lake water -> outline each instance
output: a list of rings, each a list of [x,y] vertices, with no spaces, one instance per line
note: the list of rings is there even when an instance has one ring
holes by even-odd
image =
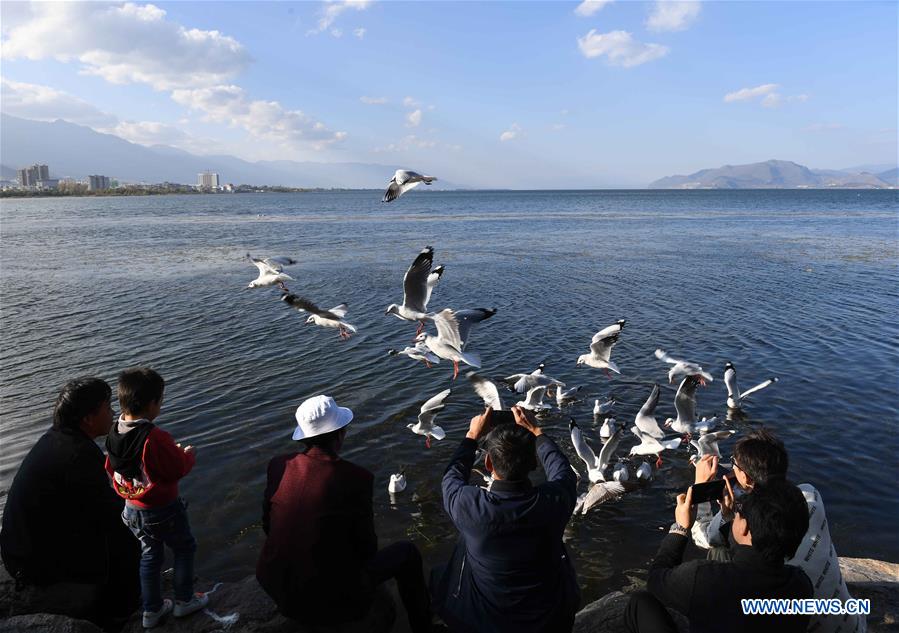
[[[389,205],[380,204],[380,192],[2,200],[2,291],[0,503],[22,458],[50,422],[55,395],[67,378],[96,374],[113,383],[119,370],[138,363],[154,366],[168,381],[160,424],[180,441],[197,446],[197,466],[181,484],[199,546],[197,573],[209,579],[238,579],[252,572],[262,538],[259,510],[268,459],[292,449],[293,411],[304,398],[324,391],[355,411],[344,456],[375,472],[375,515],[381,544],[408,537],[422,549],[427,566],[444,561],[456,534],[441,507],[439,484],[443,470],[480,402],[461,377],[439,421],[448,437],[426,449],[423,440],[406,429],[425,399],[450,385],[451,366],[426,367],[385,352],[411,342],[416,326],[383,314],[388,304],[402,300],[402,274],[421,248],[431,243],[447,272],[433,294],[431,308],[497,307],[499,313],[473,333],[470,347],[482,354],[484,375],[501,376],[547,364],[548,372],[586,395],[569,412],[591,431],[593,398],[617,397],[616,417],[631,422],[654,382],[666,382],[666,367],[652,356],[657,346],[709,368],[716,380],[697,394],[699,415],[725,414],[724,363],[733,361],[744,389],[774,374],[781,381],[760,394],[729,427],[741,432],[765,424],[775,429],[790,450],[792,479],[815,484],[823,495],[838,553],[899,561],[895,524],[899,509],[895,488],[899,386],[897,191],[764,191],[414,192]],[[692,479],[687,450],[669,454],[651,486],[570,521],[566,536],[587,601],[642,577],[673,514],[673,499]],[[312,326],[278,299],[277,289],[243,290],[257,272],[242,256],[289,255],[299,259],[290,288],[327,307],[346,301],[358,335],[343,343],[334,331]],[[613,354],[623,373],[610,381],[600,370],[575,367],[594,332],[620,318],[629,321]],[[565,413],[547,417],[545,427],[574,461]],[[386,481],[405,465],[410,488],[391,505]],[[664,386],[658,417],[673,416],[674,386]],[[623,455],[635,440],[629,436],[618,450]],[[721,444],[727,456],[735,440]]]

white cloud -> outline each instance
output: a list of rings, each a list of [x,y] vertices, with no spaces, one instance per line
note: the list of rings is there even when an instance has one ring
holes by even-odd
[[[724,96],[724,102],[730,102],[748,100],[774,93],[779,88],[778,84],[771,83],[761,85],[751,88],[743,88],[734,92],[729,93]]]
[[[403,105],[406,107],[416,107],[420,106],[420,103],[412,97],[406,96],[403,101]]]
[[[583,0],[575,9],[575,14],[585,17],[591,16],[600,11],[603,7],[612,2],[612,0]]]
[[[329,29],[341,14],[350,9],[361,11],[366,9],[372,4],[372,0],[328,0],[320,13],[320,17],[317,23],[317,28],[307,32],[307,34],[314,34],[323,32]]]
[[[31,16],[8,30],[2,49],[2,58],[38,60],[50,58],[63,62],[79,61],[82,66],[81,72],[101,77],[113,84],[141,83],[162,90],[223,83],[241,71],[251,60],[245,48],[236,40],[217,31],[190,29],[165,19],[166,12],[152,4],[138,5],[132,3],[116,6],[98,3],[84,2],[80,3],[33,3]]]
[[[422,111],[419,109],[417,109],[407,114],[406,119],[407,123],[405,124],[409,127],[416,127],[420,125],[422,118]]]
[[[361,96],[360,101],[365,104],[372,105],[382,105],[388,103],[388,99],[385,97],[377,97]]]
[[[761,103],[762,107],[771,108],[777,107],[782,103],[782,98],[780,94],[776,92],[769,92],[762,98]]]
[[[23,118],[45,121],[63,120],[92,127],[107,127],[115,125],[119,120],[115,115],[105,112],[83,99],[47,86],[20,82],[0,77],[0,107],[4,113]]]
[[[522,128],[516,123],[512,123],[509,129],[503,132],[500,136],[499,140],[502,142],[506,142],[514,139],[518,137],[522,130]]]
[[[354,36],[361,40],[362,39],[363,39],[366,33],[366,29],[361,27],[353,30],[353,32]]]
[[[655,4],[646,22],[646,29],[656,32],[667,31],[677,31],[686,29],[693,23],[700,13],[701,5],[699,1],[658,0]]]
[[[173,91],[172,97],[177,103],[202,113],[205,120],[243,128],[256,137],[276,141],[290,147],[309,145],[318,150],[345,139],[346,133],[333,131],[299,110],[288,110],[276,101],[253,100],[248,98],[242,88],[232,85],[224,85],[215,87]]]
[[[342,29],[336,28],[331,28],[330,33],[333,37],[338,38],[342,37],[343,33]]]
[[[669,48],[658,44],[645,44],[634,40],[629,32],[623,31],[614,31],[602,34],[596,32],[596,29],[592,29],[582,38],[578,38],[578,45],[581,52],[587,58],[606,56],[608,64],[629,68],[663,57],[669,52]]]

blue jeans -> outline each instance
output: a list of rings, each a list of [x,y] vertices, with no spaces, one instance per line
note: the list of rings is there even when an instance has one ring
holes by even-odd
[[[186,505],[180,498],[167,506],[151,509],[138,509],[126,505],[122,514],[122,519],[140,541],[141,547],[140,576],[143,610],[154,612],[162,608],[163,603],[161,581],[161,574],[165,556],[165,545],[172,549],[174,556],[174,588],[175,600],[188,601],[193,598],[193,567],[196,542],[191,532],[186,511]]]

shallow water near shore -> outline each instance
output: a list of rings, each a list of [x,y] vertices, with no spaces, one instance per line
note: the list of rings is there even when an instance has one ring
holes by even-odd
[[[675,387],[666,385],[666,367],[652,356],[657,347],[702,364],[716,380],[697,394],[699,415],[726,414],[723,366],[732,360],[744,390],[774,374],[781,382],[759,393],[727,427],[742,432],[763,424],[775,429],[790,450],[792,479],[815,484],[823,497],[838,554],[899,561],[895,527],[899,504],[895,490],[899,353],[897,191],[786,191],[414,192],[387,206],[372,192],[8,200],[1,201],[0,504],[24,455],[51,421],[54,396],[67,378],[94,373],[113,383],[119,370],[138,363],[154,366],[168,381],[159,425],[197,449],[197,466],[181,485],[198,542],[197,573],[206,578],[231,581],[252,573],[261,540],[261,499],[268,459],[296,448],[290,439],[295,406],[305,398],[324,391],[356,412],[343,455],[374,472],[376,524],[381,544],[408,537],[422,549],[427,566],[444,562],[456,538],[442,507],[439,486],[444,467],[481,403],[461,375],[439,420],[448,436],[430,447],[406,429],[426,399],[449,386],[453,367],[445,363],[431,369],[385,352],[411,343],[416,327],[383,313],[388,304],[402,301],[402,274],[422,247],[430,243],[447,271],[433,294],[431,308],[497,307],[499,314],[473,331],[470,346],[481,355],[484,375],[503,376],[547,364],[547,373],[581,389],[582,400],[545,418],[544,427],[576,461],[566,430],[569,415],[579,420],[598,449],[598,430],[592,427],[592,399],[616,396],[615,417],[630,423],[655,382],[664,384],[658,418],[672,417]],[[587,602],[642,576],[673,516],[673,497],[692,480],[687,449],[669,453],[651,486],[571,520],[565,534]],[[326,308],[346,301],[358,335],[343,343],[333,331],[315,327],[279,300],[276,289],[244,290],[257,271],[242,258],[245,253],[295,256],[289,288]],[[574,366],[596,331],[620,318],[628,322],[614,353],[621,377]],[[386,489],[389,474],[405,467],[410,487],[392,503]],[[628,436],[618,450],[622,456],[636,440]],[[729,456],[734,439],[721,444]]]

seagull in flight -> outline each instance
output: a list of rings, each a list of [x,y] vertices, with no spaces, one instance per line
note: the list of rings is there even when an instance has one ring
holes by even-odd
[[[494,411],[499,411],[503,410],[503,406],[498,387],[494,382],[479,375],[475,371],[470,371],[465,375],[471,383],[476,393],[483,401],[486,407],[490,408]]]
[[[635,417],[635,425],[644,433],[659,440],[665,435],[654,416],[654,411],[658,404],[660,396],[660,388],[658,384],[655,384],[649,396]]]
[[[517,402],[516,406],[536,412],[552,409],[550,405],[544,403],[543,400],[547,387],[545,386],[535,386],[528,391],[525,400]]]
[[[631,426],[630,430],[641,442],[630,449],[630,455],[657,455],[656,467],[658,468],[662,465],[661,453],[665,450],[672,450],[678,448],[682,442],[682,438],[677,437],[667,440],[660,440],[642,432],[637,426]]]
[[[735,434],[736,430],[721,430],[700,435],[698,439],[690,442],[691,446],[697,450],[697,455],[690,456],[690,461],[694,463],[706,455],[712,455],[718,457],[722,457],[719,449],[718,442],[729,438]]]
[[[691,362],[673,358],[661,349],[656,349],[654,353],[656,358],[672,366],[668,372],[669,384],[673,384],[677,381],[689,376],[699,375],[701,384],[705,386],[706,381],[710,382],[714,381],[712,375],[707,372],[698,364]]]
[[[336,328],[341,339],[345,340],[358,330],[343,319],[348,309],[347,304],[343,303],[328,310],[321,309],[308,299],[289,293],[284,293],[280,299],[300,312],[311,313],[305,323],[318,325],[324,327]]]
[[[406,192],[423,182],[427,185],[429,185],[438,178],[431,176],[425,176],[413,171],[405,170],[397,170],[389,183],[381,202],[390,202],[398,198]]]
[[[416,337],[416,342],[424,342],[431,351],[440,358],[453,361],[454,370],[453,381],[457,376],[460,361],[476,368],[480,367],[480,359],[478,355],[465,349],[471,330],[474,325],[492,317],[496,314],[496,309],[477,308],[455,312],[447,308],[434,315],[433,320],[437,329],[437,337],[423,332]]]
[[[737,385],[736,372],[734,365],[729,361],[725,366],[724,380],[728,391],[727,406],[730,409],[739,409],[746,398],[778,381],[778,377],[773,377],[759,384],[744,392],[740,391]]]
[[[429,368],[434,364],[440,364],[440,358],[433,354],[424,343],[416,343],[415,347],[406,347],[402,350],[392,349],[388,350],[388,355],[392,356],[405,355],[414,360],[423,362]]]
[[[541,363],[538,368],[528,374],[522,373],[514,374],[505,378],[504,381],[508,383],[514,383],[513,388],[517,393],[525,393],[534,387],[554,385],[559,386],[566,386],[563,382],[544,374],[545,364]]]
[[[692,435],[695,430],[696,418],[695,409],[696,405],[695,394],[697,387],[702,381],[702,377],[696,373],[685,377],[681,382],[676,393],[675,400],[675,408],[677,416],[675,419],[669,418],[665,421],[665,426],[677,432]]]
[[[579,457],[587,467],[589,481],[591,485],[586,493],[578,498],[574,513],[586,514],[593,507],[623,495],[628,490],[621,482],[614,480],[607,482],[603,473],[608,467],[614,453],[622,436],[622,430],[618,429],[612,437],[605,443],[598,458],[583,436],[575,420],[571,417],[569,424],[572,443]]]
[[[624,326],[626,321],[622,319],[615,324],[602,329],[593,336],[590,347],[590,353],[579,356],[577,360],[577,365],[585,365],[606,370],[606,375],[610,378],[609,370],[614,372],[620,374],[620,370],[616,364],[610,360],[610,355],[613,347],[618,340],[619,335]]]
[[[385,314],[393,314],[399,319],[409,321],[418,321],[418,328],[416,335],[420,334],[424,328],[425,320],[433,318],[431,314],[427,312],[427,308],[433,287],[438,283],[444,271],[444,266],[439,266],[432,269],[434,249],[428,245],[421,251],[405,273],[403,284],[404,290],[404,297],[402,305],[392,304],[387,307]]]
[[[297,260],[287,257],[254,258],[248,252],[245,257],[256,266],[259,272],[257,278],[249,283],[247,289],[254,288],[265,287],[277,285],[282,291],[288,291],[283,282],[289,280],[293,280],[293,278],[283,272],[283,266],[295,264]]]
[[[427,400],[421,407],[417,423],[409,424],[406,426],[414,433],[425,436],[426,440],[426,447],[430,449],[431,438],[441,440],[445,438],[445,431],[440,427],[433,423],[439,411],[444,408],[446,399],[451,393],[451,389],[446,389]]]

